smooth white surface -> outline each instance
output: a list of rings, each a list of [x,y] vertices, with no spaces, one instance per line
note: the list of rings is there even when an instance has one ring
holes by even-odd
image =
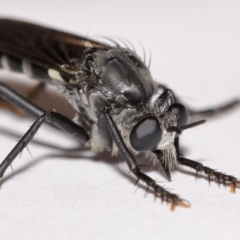
[[[190,201],[193,206],[189,209],[177,208],[175,212],[169,212],[169,206],[163,205],[150,194],[144,197],[145,188],[133,187],[134,178],[129,174],[124,162],[117,167],[117,159],[112,160],[109,154],[94,155],[90,152],[79,153],[75,159],[63,155],[62,151],[53,149],[32,143],[29,147],[32,157],[27,150],[12,164],[15,173],[30,164],[27,169],[4,182],[0,194],[0,231],[1,239],[106,239],[232,239],[239,239],[240,205],[240,190],[234,195],[229,193],[229,188],[219,187],[213,182],[210,187],[205,179],[201,178],[196,181],[193,175],[177,171],[172,174],[173,181],[169,183],[156,171],[147,171],[151,176],[160,180],[162,185]],[[124,37],[133,43],[141,54],[140,40],[147,52],[152,51],[152,60],[151,71],[155,79],[169,86],[186,102],[195,107],[202,107],[216,104],[240,95],[240,1],[186,1],[59,1],[32,1],[0,0],[0,16],[17,17],[49,25],[81,34]],[[206,165],[240,177],[240,159],[239,155],[240,141],[240,109],[210,121],[206,125],[184,132],[181,145],[187,150],[186,156],[200,161]],[[21,119],[1,110],[0,115],[0,128],[11,130],[17,134],[22,135],[32,123],[32,119]],[[67,148],[76,146],[75,142],[63,134],[46,127],[40,130],[35,139]],[[0,131],[0,159],[4,159],[19,138],[6,135]],[[6,176],[11,175],[11,169],[8,169]]]

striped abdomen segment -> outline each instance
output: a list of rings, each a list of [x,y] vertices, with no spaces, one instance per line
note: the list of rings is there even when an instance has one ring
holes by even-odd
[[[25,74],[27,77],[32,78],[39,80],[46,81],[48,82],[53,80],[53,79],[64,82],[58,71],[52,69],[48,69],[36,64],[32,63],[27,60],[23,59],[13,56],[6,54],[2,54],[0,51],[0,68],[11,71],[19,73]]]

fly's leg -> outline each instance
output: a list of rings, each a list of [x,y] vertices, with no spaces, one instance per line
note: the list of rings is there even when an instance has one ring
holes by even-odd
[[[216,116],[216,115],[224,113],[234,108],[239,105],[240,105],[240,99],[235,99],[233,100],[228,102],[217,107],[210,108],[202,110],[195,110],[187,107],[192,122],[201,119],[205,119],[207,118]],[[163,85],[158,85],[158,88],[163,90],[163,92],[159,97],[157,101],[159,101],[160,102],[159,107],[163,108],[163,111],[167,105],[168,106],[169,103],[173,103],[176,102],[181,103],[181,100],[173,94],[173,92],[165,86]]]
[[[15,91],[9,87],[4,84],[0,82],[0,98],[14,106],[20,109],[29,115],[35,118],[38,118],[43,115],[46,111],[35,104],[29,100],[25,97]],[[51,122],[45,122],[49,125],[55,128],[61,128]],[[83,131],[85,132],[86,131],[82,129],[82,131]]]
[[[191,168],[196,170],[196,177],[198,173],[198,172],[202,172],[206,174],[210,183],[211,179],[215,179],[219,184],[227,185],[226,184],[230,185],[230,189],[231,193],[235,193],[235,190],[236,186],[240,187],[240,181],[238,181],[236,177],[220,172],[205,166],[198,162],[188,159],[181,157],[178,158],[178,163],[182,165],[187,166]]]
[[[213,108],[211,108],[199,111],[195,110],[192,110],[188,108],[189,114],[192,120],[193,118],[198,119],[202,118],[203,119],[211,117],[215,117],[213,116],[224,113],[236,107],[236,106],[240,105],[240,101],[238,98],[227,103],[217,107]]]
[[[179,147],[179,138],[178,136],[175,140],[174,144],[175,146],[178,158],[178,163],[181,165],[183,165],[191,168],[195,170],[196,170],[196,177],[200,171],[201,172],[205,173],[208,177],[209,182],[212,180],[210,179],[214,179],[220,184],[226,185],[226,184],[230,185],[230,191],[235,194],[235,190],[236,186],[240,187],[240,181],[238,181],[236,177],[220,172],[205,166],[202,164],[198,162],[188,159],[184,158],[180,152]]]
[[[113,140],[118,148],[121,155],[128,165],[129,168],[131,172],[135,175],[138,180],[142,180],[146,185],[154,190],[155,194],[159,197],[164,201],[171,204],[171,210],[174,210],[175,206],[189,207],[189,204],[178,196],[178,195],[171,193],[156,183],[156,181],[151,178],[147,175],[142,172],[136,160],[126,146],[114,122],[109,114],[108,109],[106,108],[102,110],[102,113],[105,119],[108,128]]]
[[[70,134],[84,143],[88,140],[88,136],[82,127],[81,127],[73,122],[69,119],[62,115],[53,111],[50,111],[45,113],[34,122],[34,123],[20,140],[0,165],[0,180],[3,176],[6,170],[11,164],[17,156],[28,144],[37,132],[41,126],[44,122],[51,122],[51,123],[56,125],[61,129],[66,132]]]
[[[28,113],[28,114],[38,118],[35,122],[17,144],[5,159],[0,165],[0,179],[8,167],[13,161],[20,152],[24,149],[36,133],[40,127],[44,122],[48,123],[49,125],[57,128],[70,134],[77,139],[84,143],[88,142],[89,136],[83,128],[64,116],[58,113],[54,112],[46,112],[42,109],[33,103],[32,103],[27,99],[8,87],[4,84],[0,82],[0,98],[1,98]]]
[[[0,83],[0,98],[25,112],[30,115],[37,118],[41,116],[45,111],[41,108],[35,104],[30,101],[26,98],[15,91],[13,90],[9,87],[2,83]]]
[[[38,85],[33,88],[30,89],[26,94],[26,98],[29,99],[31,100],[29,101],[33,101],[38,95],[45,87],[46,84],[44,82],[40,82]],[[25,112],[18,108],[10,104],[10,103],[3,100],[0,100],[0,108],[9,110],[10,111],[20,116],[25,116],[26,114]]]

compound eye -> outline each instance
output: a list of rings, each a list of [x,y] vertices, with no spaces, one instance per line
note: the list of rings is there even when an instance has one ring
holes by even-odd
[[[148,117],[139,122],[133,129],[130,135],[130,142],[133,148],[138,151],[150,151],[154,149],[158,144],[162,136],[162,131],[160,127],[159,123],[157,119],[153,117]]]
[[[173,104],[169,107],[169,111],[170,111],[176,116],[177,120],[177,126],[183,126],[187,124],[188,122],[189,116],[187,108],[183,105],[179,103],[175,103]]]

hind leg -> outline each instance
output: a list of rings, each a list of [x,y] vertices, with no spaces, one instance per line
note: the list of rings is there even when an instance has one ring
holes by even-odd
[[[193,110],[190,108],[188,108],[189,114],[192,120],[199,119],[205,119],[207,118],[216,116],[216,115],[224,113],[238,106],[240,106],[240,99],[236,99],[224,104],[217,107],[210,108],[198,111],[199,110]]]
[[[208,176],[207,177],[209,182],[214,179],[220,184],[226,185],[230,185],[230,189],[231,193],[235,193],[235,189],[236,187],[240,187],[240,181],[235,177],[231,175],[226,174],[222,172],[216,171],[216,170],[203,165],[203,164],[200,163],[189,159],[184,158],[182,154],[180,153],[179,144],[179,137],[175,139],[175,143],[174,144],[176,148],[178,158],[177,160],[179,164],[193,169],[196,171],[196,177],[200,171],[201,172]]]
[[[2,99],[0,99],[0,107],[1,109],[5,109],[10,111],[20,116],[25,116],[26,114],[23,110],[15,106],[10,104],[9,102],[5,101]],[[43,89],[44,91],[45,85],[45,84],[43,81],[36,86],[30,89],[26,94],[25,98],[29,99],[31,101],[35,100],[36,98]]]

